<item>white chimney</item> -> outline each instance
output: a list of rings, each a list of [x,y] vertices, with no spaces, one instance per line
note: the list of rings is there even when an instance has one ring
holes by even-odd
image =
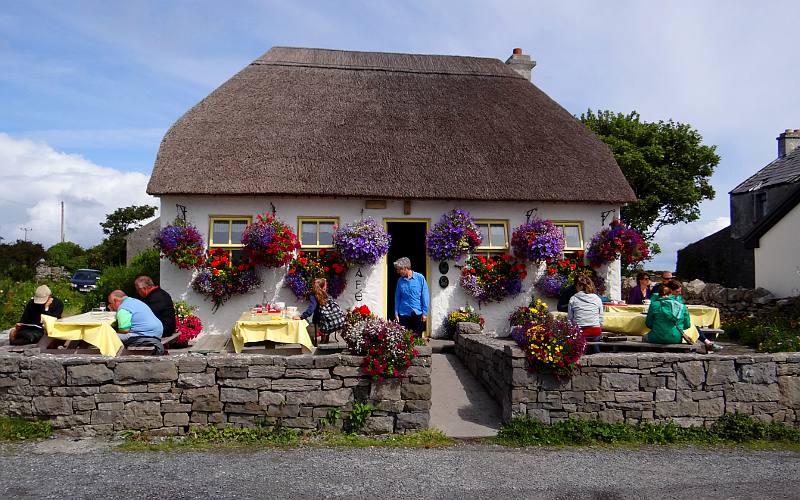
[[[523,53],[521,48],[514,48],[511,56],[507,59],[505,63],[518,73],[530,81],[531,79],[531,71],[536,65],[536,61],[532,60],[530,56]]]
[[[776,138],[778,142],[778,158],[784,157],[800,146],[800,129],[787,129]]]

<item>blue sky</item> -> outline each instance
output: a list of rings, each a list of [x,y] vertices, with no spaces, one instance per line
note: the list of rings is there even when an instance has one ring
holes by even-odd
[[[718,199],[703,204],[701,222],[661,230],[659,241],[666,252],[654,262],[654,267],[672,267],[677,249],[727,224],[729,189],[777,156],[776,135],[785,128],[800,128],[800,67],[796,63],[796,31],[800,2],[776,1],[760,4],[745,1],[605,2],[413,2],[348,1],[332,2],[210,2],[29,1],[5,2],[0,13],[0,197],[0,235],[7,241],[23,237],[19,227],[33,227],[28,237],[48,245],[58,240],[58,200],[67,201],[67,237],[84,245],[96,244],[102,236],[97,223],[110,211],[124,204],[154,202],[143,193],[162,135],[180,115],[240,69],[274,45],[481,56],[505,59],[514,47],[521,47],[538,61],[532,80],[574,115],[590,108],[640,112],[644,120],[672,119],[694,125],[708,144],[716,144],[722,160],[713,178]]]

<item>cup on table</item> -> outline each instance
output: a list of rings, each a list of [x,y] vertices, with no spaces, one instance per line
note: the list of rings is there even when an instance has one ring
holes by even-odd
[[[104,315],[104,311],[99,308],[100,307],[96,308],[92,308],[91,312],[91,316],[96,317],[102,317]]]

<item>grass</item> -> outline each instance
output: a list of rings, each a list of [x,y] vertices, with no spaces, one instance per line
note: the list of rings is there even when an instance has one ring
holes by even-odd
[[[118,448],[124,451],[173,451],[218,448],[264,447],[273,448],[306,446],[311,447],[336,447],[355,448],[378,447],[431,448],[451,446],[456,442],[437,430],[426,430],[402,435],[370,436],[332,432],[312,432],[304,433],[296,429],[259,427],[253,428],[243,428],[227,426],[223,428],[207,427],[194,429],[184,436],[167,438],[162,440],[153,440],[144,432],[128,432],[123,435],[125,442]]]
[[[52,427],[49,422],[37,421],[32,421],[17,417],[0,416],[0,441],[15,441],[46,438],[52,436]]]
[[[736,413],[723,416],[712,427],[681,427],[671,423],[643,423],[635,425],[616,423],[607,423],[596,420],[568,420],[549,425],[527,418],[514,419],[500,430],[496,439],[499,444],[515,447],[534,446],[576,446],[599,445],[609,446],[652,445],[677,445],[681,444],[702,445],[743,445],[756,448],[775,448],[800,450],[800,428],[778,423],[765,424],[746,415]]]

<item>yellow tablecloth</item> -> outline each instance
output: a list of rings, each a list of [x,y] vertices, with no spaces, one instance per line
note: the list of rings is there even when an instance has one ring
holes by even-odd
[[[308,323],[304,320],[278,319],[270,319],[274,316],[267,314],[257,314],[254,319],[250,312],[244,312],[234,326],[232,332],[232,339],[236,353],[241,352],[245,343],[250,342],[269,341],[281,343],[298,344],[311,351],[314,347],[307,331]]]
[[[115,315],[112,311],[98,314],[94,313],[88,313],[61,319],[46,315],[41,315],[47,335],[52,338],[63,340],[82,340],[98,348],[103,355],[115,357],[123,345],[112,325],[115,320]]]
[[[602,329],[604,331],[633,336],[644,336],[651,330],[645,326],[646,315],[639,312],[614,312],[610,311],[604,313]],[[692,315],[692,326],[683,333],[695,343],[699,337],[699,333],[695,327],[694,317]],[[560,312],[554,312],[553,314],[559,317],[566,317],[566,313]]]
[[[701,305],[687,305],[693,324],[703,327],[711,327],[715,329],[720,329],[721,323],[719,309],[717,308]],[[628,314],[641,313],[645,311],[645,305],[632,305],[622,306],[604,305],[604,309],[605,313],[619,313]]]

